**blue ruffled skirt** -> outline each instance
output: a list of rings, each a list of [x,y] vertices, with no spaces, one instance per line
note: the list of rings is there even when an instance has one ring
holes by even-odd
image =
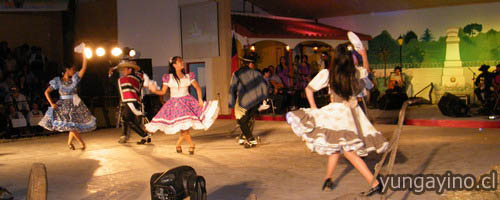
[[[72,99],[62,99],[58,100],[56,104],[58,107],[57,109],[49,108],[39,123],[39,125],[50,131],[66,132],[67,131],[89,132],[96,129],[96,119],[90,112],[84,103],[82,102],[75,106]]]

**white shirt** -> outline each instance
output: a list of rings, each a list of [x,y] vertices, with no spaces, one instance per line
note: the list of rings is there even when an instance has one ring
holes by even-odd
[[[189,95],[189,87],[195,79],[194,78],[194,73],[185,74],[184,78],[179,78],[179,82],[174,78],[173,74],[170,74],[166,75],[170,77],[165,81],[162,83],[170,88],[170,96],[175,98],[176,97],[183,97],[187,95]]]

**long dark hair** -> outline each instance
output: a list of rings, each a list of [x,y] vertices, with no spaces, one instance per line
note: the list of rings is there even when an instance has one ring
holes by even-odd
[[[177,83],[179,83],[180,80],[176,72],[176,70],[174,66],[173,65],[180,59],[182,59],[182,57],[178,56],[174,56],[174,58],[173,56],[169,62],[169,73],[172,73]],[[185,76],[185,72],[183,68],[181,71]]]
[[[75,65],[73,64],[67,63],[63,63],[62,67],[61,68],[62,72],[61,73],[61,78],[63,77],[66,72],[66,70],[70,69],[75,68]]]
[[[286,57],[285,56],[281,56],[279,60],[279,64],[276,66],[275,71],[276,74],[281,73],[285,68],[286,67],[288,66],[287,63]],[[281,61],[284,57],[285,59],[285,63],[282,63]]]
[[[356,74],[356,69],[354,65],[353,54],[348,48],[349,44],[347,43],[338,45],[335,50],[335,56],[329,70],[329,78],[330,86],[335,93],[343,98],[347,100],[352,96],[356,95],[354,91],[360,91],[361,87],[357,79]]]

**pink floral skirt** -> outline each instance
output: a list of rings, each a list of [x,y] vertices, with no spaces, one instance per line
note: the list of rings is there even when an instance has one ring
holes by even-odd
[[[192,95],[188,95],[181,97],[174,97],[168,100],[152,120],[151,122],[145,125],[147,132],[155,132],[159,130],[167,134],[175,134],[182,130],[196,129],[197,130],[206,130],[213,124],[217,117],[219,110],[218,101],[205,101],[203,107],[200,107],[197,100]]]

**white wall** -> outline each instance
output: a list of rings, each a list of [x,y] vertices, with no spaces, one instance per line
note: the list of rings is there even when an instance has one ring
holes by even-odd
[[[341,17],[325,18],[319,20],[320,22],[350,30],[356,31],[374,36],[378,35],[385,29],[395,38],[407,32],[407,31],[412,30],[420,37],[426,28],[429,28],[435,39],[446,35],[446,29],[453,27],[463,27],[471,23],[478,23],[483,25],[483,33],[491,29],[500,30],[500,2],[495,3],[477,4],[472,5],[432,8],[428,9],[410,10],[369,14],[348,16]]]
[[[168,66],[169,58],[177,55],[181,55],[181,43],[179,5],[177,0],[149,0],[145,1],[137,0],[117,0],[118,30],[118,42],[120,46],[125,47],[125,46],[132,47],[139,51],[142,58],[152,58],[153,67]]]

